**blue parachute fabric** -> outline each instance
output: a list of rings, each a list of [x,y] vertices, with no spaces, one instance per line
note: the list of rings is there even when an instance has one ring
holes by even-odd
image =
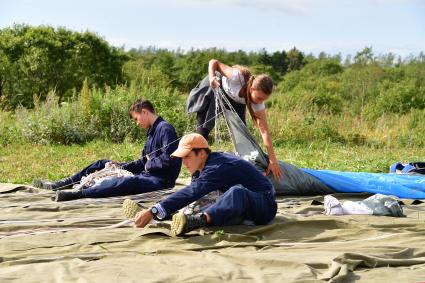
[[[346,172],[326,170],[301,169],[305,172],[316,178],[332,189],[338,192],[351,193],[367,192],[376,194],[377,193],[396,196],[400,198],[417,199],[425,199],[425,176],[405,174],[379,173],[353,172]]]

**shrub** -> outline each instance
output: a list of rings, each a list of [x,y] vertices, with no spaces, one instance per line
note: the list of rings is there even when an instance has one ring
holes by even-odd
[[[418,87],[415,79],[406,79],[399,83],[385,80],[379,86],[379,94],[375,101],[368,106],[367,110],[367,114],[373,117],[379,116],[385,113],[408,113],[412,109],[425,109],[425,87],[421,86]]]
[[[18,128],[15,117],[14,117],[13,113],[0,111],[0,145],[5,146],[12,143],[17,142],[18,142],[22,139],[21,132]]]
[[[162,87],[148,87],[122,86],[112,89],[108,87],[103,90],[94,88],[90,90],[84,86],[81,95],[74,97],[67,102],[59,104],[58,99],[52,91],[44,103],[35,99],[35,106],[33,110],[19,108],[16,113],[18,123],[22,131],[22,135],[27,141],[38,144],[57,143],[61,144],[84,143],[96,139],[104,139],[122,143],[125,139],[134,140],[144,140],[144,131],[140,131],[129,117],[128,111],[132,103],[139,98],[148,99],[152,101],[156,109],[157,113],[173,124],[179,134],[184,133],[186,126],[186,118],[184,114],[184,103],[176,92]]]

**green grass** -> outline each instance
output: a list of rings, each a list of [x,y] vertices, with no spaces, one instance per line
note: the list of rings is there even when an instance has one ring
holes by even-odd
[[[0,182],[21,183],[29,183],[35,178],[42,178],[56,180],[70,175],[99,159],[109,159],[119,161],[130,161],[138,158],[143,144],[126,142],[119,144],[102,141],[97,141],[81,145],[43,145],[21,144],[14,143],[0,148]],[[281,145],[275,149],[279,159],[304,168],[341,170],[339,171],[387,172],[390,164],[399,161],[425,161],[425,148],[374,148],[366,146],[360,146],[356,147],[332,143],[318,142],[307,145]],[[180,177],[186,177],[190,175],[183,167]],[[231,146],[227,144],[219,148],[223,150],[231,150]],[[212,147],[217,151],[217,146]]]
[[[408,162],[413,161],[425,160],[425,149],[421,147],[413,148],[374,148],[366,146],[352,146],[317,142],[319,143],[312,143],[307,146],[289,146],[281,147],[276,150],[279,159],[303,168],[322,169],[326,169],[343,171],[362,172],[388,172],[390,164],[400,161]]]
[[[96,141],[83,145],[52,145],[10,144],[0,149],[0,182],[25,183],[29,183],[35,178],[44,178],[53,180],[65,177],[85,167],[89,164],[99,159],[108,159],[122,161],[129,161],[138,158],[143,145],[132,143],[113,144],[113,143]]]

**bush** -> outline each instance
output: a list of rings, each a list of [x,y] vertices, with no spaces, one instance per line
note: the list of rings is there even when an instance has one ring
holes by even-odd
[[[413,109],[425,109],[425,87],[417,85],[416,79],[406,79],[399,83],[391,81],[383,81],[379,86],[379,94],[375,101],[368,106],[367,113],[373,117],[378,117],[385,113],[398,113],[400,114],[409,112]]]
[[[126,139],[133,140],[144,140],[145,136],[144,131],[140,131],[128,115],[128,111],[132,103],[139,98],[152,100],[158,114],[174,125],[178,133],[182,134],[186,128],[186,118],[184,114],[184,103],[177,93],[166,88],[160,87],[153,87],[121,86],[114,89],[108,88],[104,90],[94,88],[90,90],[85,85],[80,95],[65,103],[59,104],[57,98],[53,92],[49,94],[45,102],[41,102],[35,99],[35,108],[31,110],[19,108],[16,113],[17,119],[22,135],[27,141],[38,144],[57,143],[61,144],[84,143],[96,139],[102,139],[120,143]]]
[[[335,75],[343,72],[343,68],[337,60],[333,59],[323,59],[319,60],[316,60],[306,65],[301,71],[303,73],[310,76],[312,75],[324,77],[325,76]]]
[[[144,66],[143,62],[137,61],[128,61],[124,66],[123,71],[127,77],[133,84],[141,86],[142,85],[154,86],[171,87],[173,80],[162,72],[159,68],[149,67],[149,68]]]
[[[60,107],[57,98],[53,93],[49,93],[45,102],[43,103],[35,99],[35,105],[34,110],[28,110],[24,108],[19,108],[16,113],[17,120],[22,130],[22,136],[29,142],[37,144],[59,143],[59,144],[82,143],[89,141],[100,135],[93,121],[88,122],[84,117],[81,105],[77,103],[63,103]]]
[[[15,118],[13,114],[9,112],[4,112],[0,111],[0,145],[5,146],[12,143],[18,142],[22,139],[21,132],[18,128],[18,126]]]
[[[80,87],[83,80],[87,78],[91,84],[100,87],[106,84],[114,86],[123,83],[122,65],[129,59],[123,50],[110,46],[105,40],[96,34],[87,31],[82,33],[74,32],[61,28],[55,28],[47,26],[32,27],[27,25],[14,25],[13,27],[0,29],[0,107],[7,109],[14,109],[20,105],[31,108],[33,104],[32,97],[35,93],[43,100],[53,88],[62,102],[74,88]]]
[[[273,104],[280,105],[281,109],[287,109],[300,108],[305,111],[319,110],[319,111],[337,114],[342,112],[343,108],[343,103],[339,93],[340,83],[336,80],[329,80],[318,78],[313,79],[300,82],[291,91],[287,92],[283,95],[275,95],[273,99]]]

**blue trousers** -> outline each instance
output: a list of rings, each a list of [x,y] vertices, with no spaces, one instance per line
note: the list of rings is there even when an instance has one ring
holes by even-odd
[[[277,210],[277,204],[276,204],[274,192],[270,191],[266,192],[254,192],[240,185],[235,185],[228,190],[218,199],[216,203],[208,207],[204,212],[208,214],[211,218],[213,225],[218,226],[233,225],[242,223],[243,220],[251,220],[257,225],[263,225],[268,223],[275,218]]]
[[[165,189],[169,187],[167,181],[165,179],[150,175],[149,173],[142,173],[130,177],[116,178],[106,181],[94,186],[83,190],[82,192],[84,197],[89,198],[99,198],[117,196],[121,196],[144,193],[161,189]],[[85,176],[99,170],[105,168],[105,164],[111,160],[98,160],[74,175],[70,177],[73,182],[78,182]]]
[[[78,182],[84,177],[92,173],[100,170],[105,168],[105,164],[111,160],[99,160],[95,162],[86,167],[72,176],[70,177],[74,183]]]

